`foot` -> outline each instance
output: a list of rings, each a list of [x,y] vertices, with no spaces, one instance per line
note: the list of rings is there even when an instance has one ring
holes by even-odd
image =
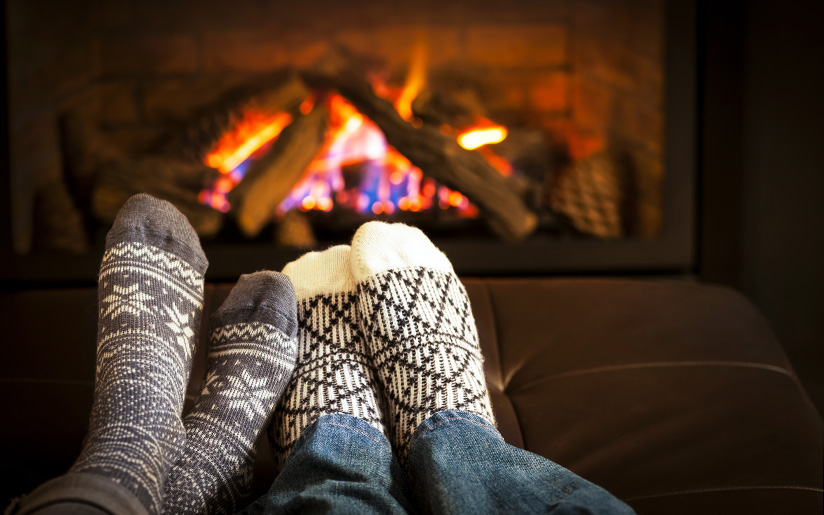
[[[99,311],[97,360],[94,399],[88,435],[81,454],[69,473],[89,473],[107,477],[132,492],[150,513],[159,513],[164,481],[172,464],[179,458],[186,443],[181,414],[203,305],[203,275],[208,264],[196,234],[186,218],[170,203],[142,194],[130,198],[121,209],[106,239],[106,247],[99,274]]]
[[[287,265],[282,272],[292,280],[298,301],[298,351],[297,366],[283,399],[275,413],[271,434],[279,464],[283,465],[293,446],[304,430],[324,414],[341,413],[362,419],[384,433],[384,428],[377,400],[374,373],[366,353],[365,343],[357,321],[355,284],[350,270],[348,246],[337,246],[322,252],[312,252]]]
[[[354,277],[357,283],[360,318],[370,354],[387,399],[392,440],[403,463],[407,457],[409,440],[417,427],[436,412],[447,410],[459,410],[475,413],[494,424],[475,323],[465,289],[455,274],[449,261],[419,229],[400,224],[369,222],[358,229],[353,239],[351,263]]]
[[[183,456],[173,467],[165,490],[163,512],[179,514],[234,513],[239,504],[250,492],[252,471],[256,455],[256,442],[288,382],[295,365],[297,320],[295,293],[289,280],[284,274],[272,272],[259,272],[241,276],[225,302],[211,318],[212,329],[206,381],[192,409],[184,419],[187,443]]]

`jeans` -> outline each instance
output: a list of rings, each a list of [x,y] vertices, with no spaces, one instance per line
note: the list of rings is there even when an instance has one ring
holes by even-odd
[[[547,459],[506,444],[498,431],[484,419],[474,414],[460,411],[443,411],[431,416],[418,427],[411,440],[408,461],[408,475],[404,473],[387,440],[380,432],[362,420],[343,414],[324,415],[304,431],[268,492],[240,513],[248,515],[278,513],[403,513],[420,511],[434,513],[531,513],[535,512],[613,514],[634,513],[629,507],[604,490]],[[123,488],[104,477],[91,474],[70,474],[48,482],[9,509],[9,513],[100,515],[105,514],[145,514],[145,509]]]
[[[408,460],[409,475],[405,476],[387,441],[380,432],[360,419],[341,414],[325,415],[304,431],[268,493],[241,512],[246,515],[278,513],[365,513],[402,513],[420,511],[435,513],[525,513],[542,512],[583,514],[588,513],[634,513],[631,509],[606,491],[552,462],[534,454],[506,444],[498,431],[481,417],[467,412],[442,411],[425,420],[412,436]]]

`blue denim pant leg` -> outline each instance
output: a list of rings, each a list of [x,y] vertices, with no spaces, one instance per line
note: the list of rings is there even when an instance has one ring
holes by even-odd
[[[482,417],[462,411],[445,411],[437,413],[423,422],[414,433],[410,443],[409,472],[417,502],[425,511],[435,513],[529,513],[540,512],[586,514],[618,514],[633,513],[632,509],[603,489],[548,460],[537,455],[506,444],[498,431]]]
[[[361,419],[342,414],[330,414],[320,418],[303,432],[267,494],[245,509],[243,514],[272,513],[403,513],[413,511],[410,492],[404,474],[392,452],[390,443],[380,432]]]

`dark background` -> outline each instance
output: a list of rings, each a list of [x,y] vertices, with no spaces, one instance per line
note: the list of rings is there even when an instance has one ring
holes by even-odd
[[[752,300],[766,316],[820,412],[824,412],[824,198],[824,29],[824,2],[814,0],[772,1],[765,0],[737,1],[699,3],[699,19],[704,21],[699,33],[699,55],[704,55],[701,104],[700,165],[701,169],[698,274],[701,280],[734,286]]]

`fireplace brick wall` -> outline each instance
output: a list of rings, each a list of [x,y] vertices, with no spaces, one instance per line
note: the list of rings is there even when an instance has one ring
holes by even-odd
[[[552,138],[568,143],[575,158],[602,148],[617,147],[633,156],[639,200],[637,235],[654,236],[660,228],[663,120],[663,0],[523,0],[509,4],[484,0],[448,2],[425,1],[299,2],[192,0],[135,0],[60,2],[41,0],[13,0],[8,3],[13,212],[15,247],[19,253],[47,246],[37,235],[60,228],[39,227],[33,216],[38,204],[57,197],[71,203],[62,173],[62,157],[56,119],[68,109],[81,109],[92,115],[113,145],[130,153],[148,149],[230,89],[251,78],[289,66],[307,66],[333,41],[377,60],[390,79],[402,81],[417,30],[426,29],[432,81],[443,71],[476,78],[491,118],[502,123],[520,123],[544,130]],[[79,223],[79,215],[62,220],[63,224]],[[64,241],[67,250],[80,249]]]

